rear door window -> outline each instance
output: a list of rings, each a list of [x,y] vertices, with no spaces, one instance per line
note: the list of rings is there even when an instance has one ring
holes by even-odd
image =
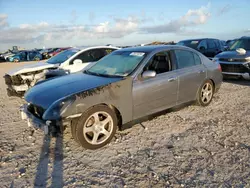
[[[195,53],[193,53],[194,57],[195,65],[200,65],[201,63],[202,65],[201,60],[199,56],[200,55],[198,55]]]
[[[194,53],[186,50],[174,50],[177,62],[177,68],[180,69],[194,66],[197,65],[195,64],[200,62],[197,60],[197,63],[196,61],[194,57]]]

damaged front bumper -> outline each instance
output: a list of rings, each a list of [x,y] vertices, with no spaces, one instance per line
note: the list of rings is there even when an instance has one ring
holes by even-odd
[[[38,118],[30,112],[28,110],[28,104],[26,104],[20,107],[21,116],[22,120],[26,120],[29,127],[32,127],[43,130],[45,134],[49,134],[49,126],[51,123],[51,121],[45,121]]]
[[[21,75],[15,75],[11,76],[7,74],[5,74],[4,79],[5,79],[5,83],[7,86],[7,92],[8,96],[12,96],[23,97],[24,93],[31,87],[35,85],[38,81],[44,79],[45,74],[44,71],[42,71],[35,74],[25,75],[19,74]]]
[[[76,118],[74,117],[69,117],[63,121],[61,120],[43,120],[43,119],[38,117],[35,115],[30,111],[28,110],[30,109],[29,104],[25,104],[20,107],[21,119],[27,121],[28,127],[31,127],[42,130],[46,134],[52,135],[57,135],[58,133],[62,133],[65,127],[70,125],[71,121],[72,118]]]

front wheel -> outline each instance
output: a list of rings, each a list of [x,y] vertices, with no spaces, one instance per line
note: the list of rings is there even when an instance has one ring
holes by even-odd
[[[202,86],[200,87],[198,92],[196,101],[198,105],[202,106],[206,106],[210,104],[212,100],[214,93],[214,88],[213,84],[211,80],[207,80],[209,81],[204,82]]]
[[[107,106],[103,105],[99,105],[92,108],[91,108],[81,116],[77,123],[75,128],[73,128],[73,136],[84,148],[89,149],[97,149],[104,146],[110,142],[114,136],[116,132],[118,123],[117,117],[115,112]]]

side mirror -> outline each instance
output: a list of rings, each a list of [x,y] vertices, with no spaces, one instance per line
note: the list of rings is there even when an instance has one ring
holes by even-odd
[[[146,70],[148,71],[144,71],[142,75],[142,78],[146,79],[147,78],[152,78],[156,76],[156,72],[151,70]]]
[[[76,59],[73,61],[73,65],[77,66],[82,65],[82,60],[80,59]]]

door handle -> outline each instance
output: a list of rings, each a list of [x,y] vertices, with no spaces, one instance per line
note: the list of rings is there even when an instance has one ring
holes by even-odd
[[[173,78],[169,78],[168,81],[168,82],[172,82],[178,79],[176,78],[178,77],[171,77]]]

